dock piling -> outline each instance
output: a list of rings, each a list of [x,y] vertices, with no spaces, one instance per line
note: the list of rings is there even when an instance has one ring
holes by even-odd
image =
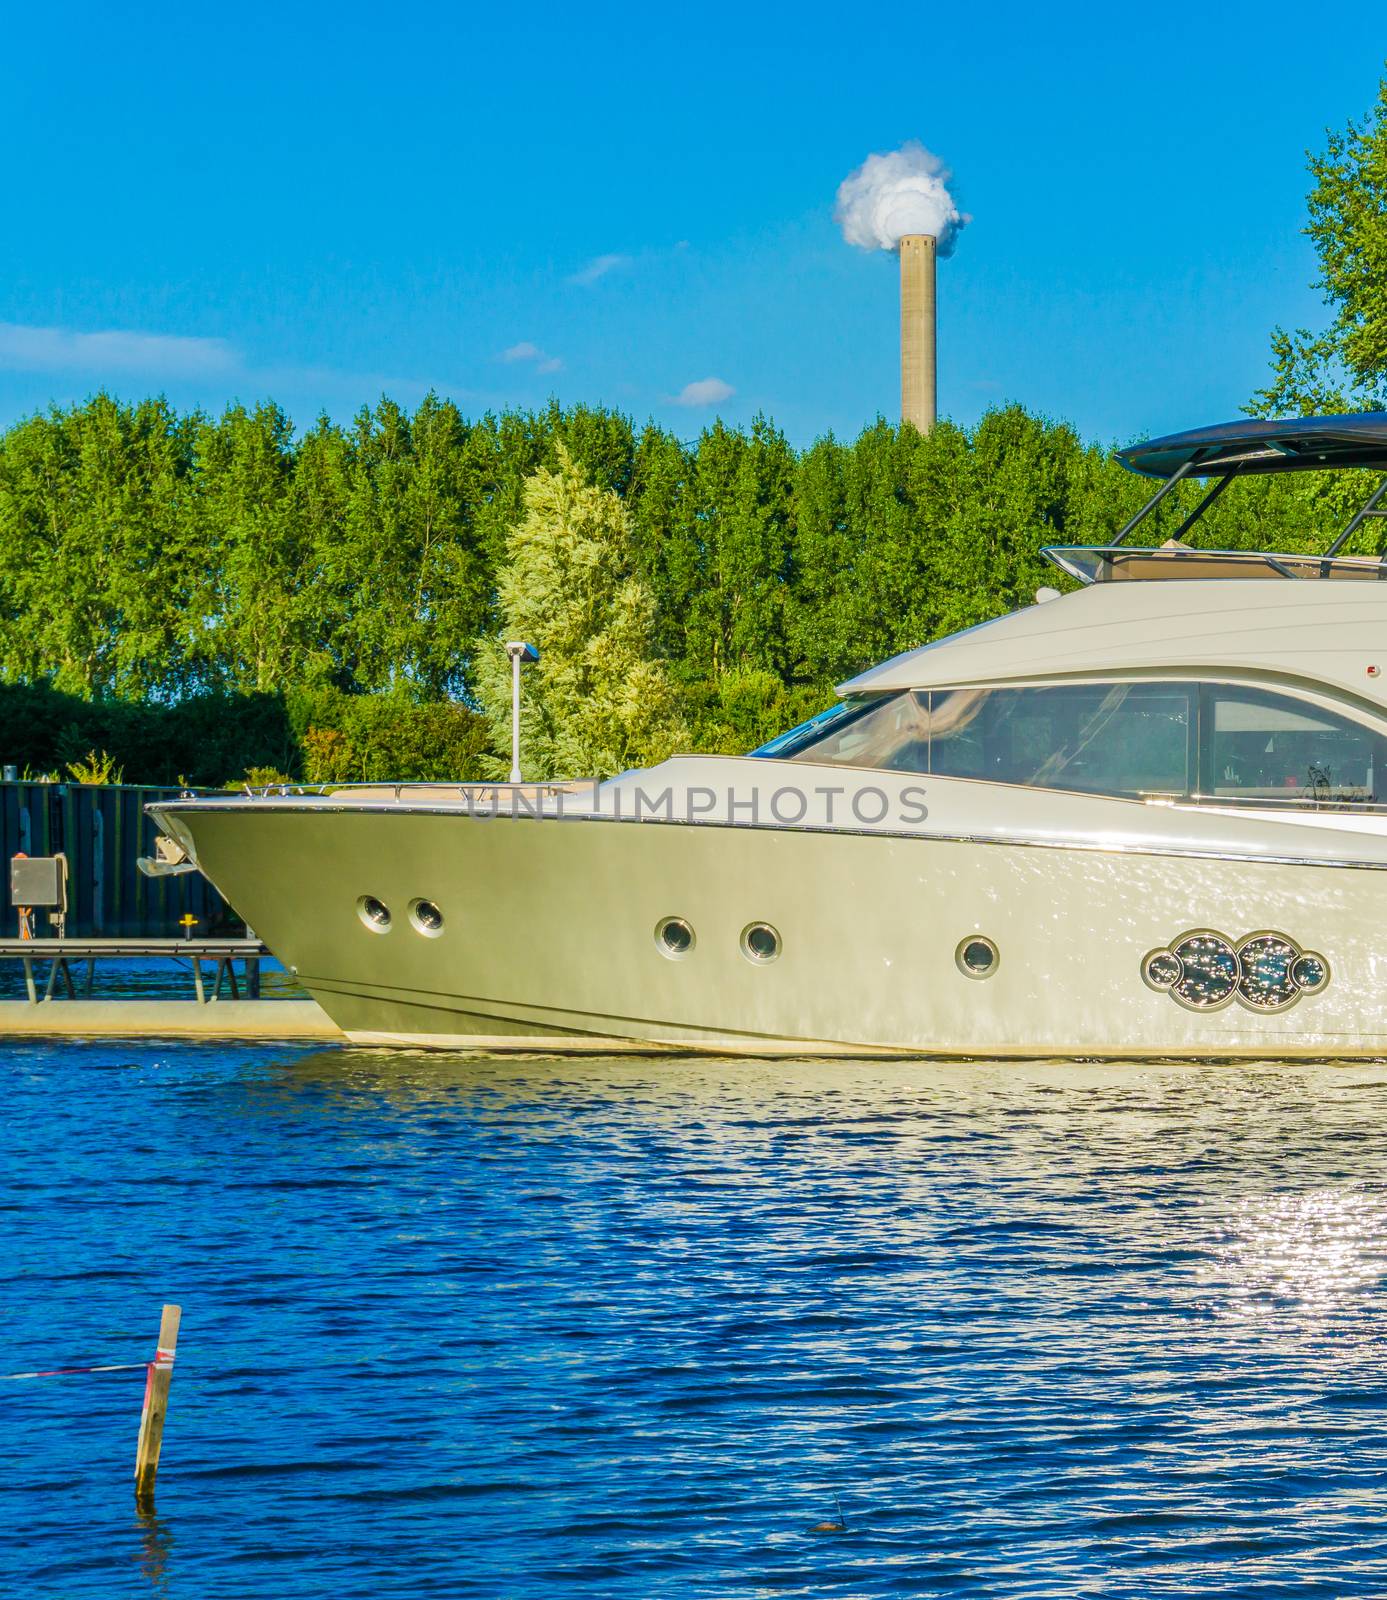
[[[147,1508],[152,1502],[166,1415],[182,1307],[174,1304],[164,1304],[162,1312],[156,1356],[148,1369],[137,1449],[135,1474],[137,1504]]]

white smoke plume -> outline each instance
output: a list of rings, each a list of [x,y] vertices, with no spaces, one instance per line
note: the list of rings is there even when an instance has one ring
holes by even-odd
[[[839,185],[834,215],[847,242],[864,249],[895,250],[904,234],[931,234],[937,239],[937,255],[951,255],[959,232],[972,218],[959,210],[947,187],[952,174],[942,161],[917,141],[911,140],[888,154],[872,154]]]

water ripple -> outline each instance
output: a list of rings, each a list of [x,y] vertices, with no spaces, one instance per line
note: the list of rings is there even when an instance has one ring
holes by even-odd
[[[486,1061],[425,1054],[92,1043],[8,1048],[0,1369],[142,1356],[165,1298],[184,1303],[184,1326],[155,1515],[135,1515],[130,1482],[140,1374],[8,1385],[10,1450],[0,1471],[0,1525],[11,1592],[40,1597],[410,1597],[919,1596],[1072,1597],[1377,1595],[1387,1591],[1387,1165],[1387,1080],[1380,1065],[962,1064]]]

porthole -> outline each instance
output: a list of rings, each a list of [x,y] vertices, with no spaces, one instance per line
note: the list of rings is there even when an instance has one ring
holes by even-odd
[[[956,963],[965,976],[976,979],[989,978],[996,970],[1000,960],[998,948],[992,940],[984,936],[975,935],[961,941],[956,951]]]
[[[436,937],[441,934],[444,928],[444,919],[441,911],[436,904],[428,900],[416,899],[410,905],[410,920],[416,931],[428,937]]]
[[[688,955],[693,949],[696,941],[694,931],[688,922],[678,917],[667,917],[657,925],[655,935],[657,947],[663,954],[672,959],[678,959]]]
[[[1208,929],[1192,931],[1171,942],[1170,946],[1148,952],[1141,964],[1142,978],[1151,989],[1168,994],[1190,1011],[1215,1012],[1235,1000],[1247,1010],[1268,1015],[1284,1013],[1303,996],[1320,993],[1332,979],[1329,964],[1321,954],[1304,950],[1288,936],[1272,931],[1256,932],[1236,942]]]
[[[376,897],[369,895],[362,895],[357,902],[358,915],[363,924],[372,932],[385,933],[390,929],[392,921],[391,913],[387,905]]]
[[[781,951],[781,938],[777,930],[767,923],[756,922],[744,929],[741,938],[742,953],[755,964],[765,964],[777,959]]]
[[[1170,991],[1178,1003],[1190,1010],[1206,1012],[1220,1009],[1230,1003],[1237,994],[1240,972],[1238,953],[1226,938],[1211,930],[1197,930],[1188,934],[1171,950],[1180,966],[1181,975]]]
[[[1142,970],[1144,979],[1153,990],[1164,993],[1169,991],[1182,980],[1184,973],[1180,960],[1169,949],[1160,949],[1149,954],[1144,960]]]
[[[1244,1005],[1251,1010],[1274,1011],[1284,1009],[1298,997],[1299,989],[1294,974],[1300,953],[1291,941],[1274,933],[1262,933],[1248,938],[1238,948],[1239,977],[1238,994]]]
[[[1299,989],[1308,993],[1314,993],[1323,988],[1329,980],[1329,967],[1323,956],[1307,951],[1297,959],[1292,968],[1292,977]]]

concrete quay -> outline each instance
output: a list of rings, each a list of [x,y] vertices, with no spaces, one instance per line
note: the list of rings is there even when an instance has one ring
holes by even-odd
[[[120,999],[62,999],[39,1001],[0,1001],[0,1038],[199,1038],[236,1040],[341,1041],[345,1036],[313,1000],[244,1000],[218,999],[213,1001]]]

